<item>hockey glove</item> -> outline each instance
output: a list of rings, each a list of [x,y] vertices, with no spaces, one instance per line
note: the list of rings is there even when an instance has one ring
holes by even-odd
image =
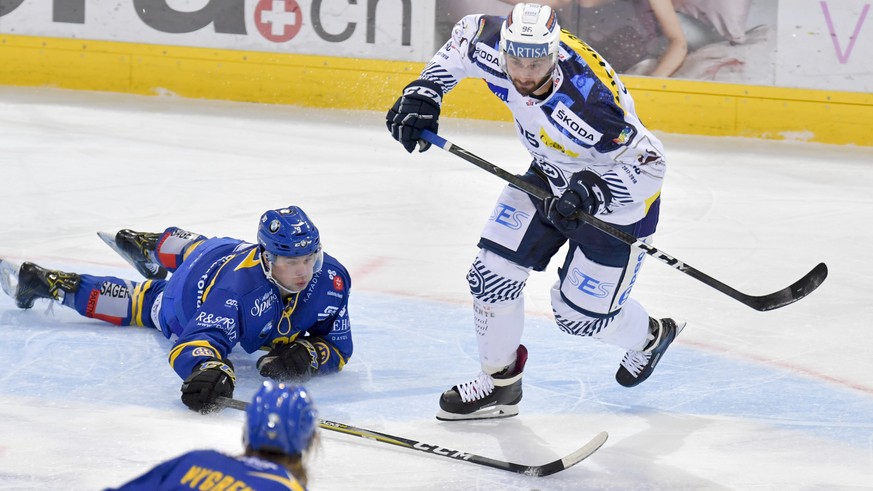
[[[220,396],[232,397],[235,380],[235,376],[232,365],[229,361],[225,362],[217,360],[212,360],[200,364],[184,381],[181,388],[182,395],[181,400],[189,409],[205,414],[217,409],[216,399]]]
[[[394,139],[400,142],[408,152],[412,153],[416,145],[420,142],[420,152],[424,152],[430,147],[430,143],[421,140],[421,131],[427,129],[437,134],[438,126],[438,121],[443,93],[441,86],[431,81],[418,79],[414,81],[405,87],[402,95],[388,112],[386,116],[386,124]]]
[[[298,339],[291,343],[276,345],[265,355],[260,358],[256,365],[261,375],[279,381],[294,380],[298,382],[305,382],[318,373],[319,369],[318,353],[313,343],[319,341],[324,341],[320,338],[312,337],[305,339]]]
[[[608,206],[612,200],[612,195],[605,181],[597,174],[588,170],[584,170],[572,175],[569,185],[560,196],[547,199],[544,203],[546,213],[550,221],[562,232],[572,231],[578,228],[580,222],[573,216],[579,211],[593,216],[604,206]]]

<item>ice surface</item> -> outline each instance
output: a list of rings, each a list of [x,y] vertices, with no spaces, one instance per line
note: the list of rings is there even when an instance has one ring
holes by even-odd
[[[873,305],[869,246],[873,216],[873,149],[755,140],[663,135],[670,161],[656,246],[745,293],[763,294],[786,286],[823,260],[831,275],[818,292],[792,306],[760,314],[656,261],[649,259],[634,294],[656,316],[679,316],[690,323],[648,382],[628,390],[613,381],[622,350],[562,333],[551,322],[548,295],[557,264],[531,278],[526,290],[528,318],[524,340],[530,351],[520,416],[502,421],[446,423],[434,419],[439,392],[479,372],[465,274],[476,252],[475,243],[503,184],[498,179],[439,149],[411,156],[388,137],[381,114],[36,89],[0,88],[1,257],[75,271],[136,278],[136,272],[101,242],[94,232],[128,227],[156,231],[173,224],[207,234],[254,239],[257,218],[266,208],[301,204],[319,225],[328,251],[347,264],[353,278],[351,309],[356,351],[344,372],[308,384],[325,419],[517,463],[542,464],[572,452],[602,429],[611,433],[608,443],[587,461],[554,476],[535,479],[325,431],[310,464],[313,490],[386,489],[408,490],[751,489],[856,489],[873,487]],[[230,410],[204,417],[186,410],[178,399],[180,382],[165,360],[171,343],[154,330],[112,327],[42,301],[26,312],[0,294],[0,490],[98,489],[127,481],[161,461],[197,447],[240,452],[242,413]],[[445,119],[440,135],[515,173],[525,169],[529,159],[509,125]],[[252,354],[232,353],[240,377],[235,396],[247,400],[259,384]]]

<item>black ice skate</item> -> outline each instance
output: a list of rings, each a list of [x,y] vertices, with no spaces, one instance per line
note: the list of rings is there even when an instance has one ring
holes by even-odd
[[[440,399],[440,409],[435,418],[445,421],[486,419],[512,417],[518,414],[518,404],[522,398],[522,373],[528,356],[526,347],[520,345],[517,351],[517,358],[514,365],[492,375],[483,372],[473,381],[457,385],[444,392]]]
[[[17,286],[14,297],[17,306],[22,309],[28,309],[32,307],[36,298],[43,298],[63,301],[65,293],[73,293],[78,290],[80,283],[80,278],[78,274],[46,269],[30,262],[23,262],[17,276]]]
[[[633,387],[643,382],[651,375],[664,353],[675,338],[685,327],[685,322],[678,324],[672,319],[668,318],[657,320],[649,317],[650,343],[643,351],[627,351],[615,376],[618,383],[626,387]]]
[[[137,232],[127,229],[123,229],[118,231],[114,238],[110,234],[103,232],[97,232],[101,239],[128,262],[143,276],[147,279],[165,279],[169,272],[154,259],[155,249],[161,234],[155,233]]]

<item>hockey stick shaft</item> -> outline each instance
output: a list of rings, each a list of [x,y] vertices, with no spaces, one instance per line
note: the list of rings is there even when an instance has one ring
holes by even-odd
[[[758,311],[768,311],[793,303],[815,290],[827,278],[827,268],[824,263],[820,263],[808,273],[790,286],[766,295],[754,296],[743,293],[704,273],[678,259],[599,219],[586,213],[578,212],[573,218],[580,220],[626,244],[641,250],[665,264],[688,275]],[[553,197],[550,191],[540,188],[452,143],[428,130],[423,130],[422,139],[447,151],[469,162],[504,180],[528,194],[542,200]]]
[[[561,459],[540,466],[530,466],[508,462],[450,449],[436,445],[356,427],[345,424],[319,418],[319,427],[323,429],[341,433],[439,456],[521,474],[533,476],[543,476],[550,475],[570,467],[583,460],[592,454],[604,444],[608,436],[606,432],[601,432],[580,449]],[[222,406],[245,411],[248,406],[248,402],[225,397],[217,397],[217,403]]]

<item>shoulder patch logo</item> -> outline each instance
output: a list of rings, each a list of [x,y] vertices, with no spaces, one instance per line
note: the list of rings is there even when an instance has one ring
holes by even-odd
[[[630,139],[633,133],[632,128],[628,127],[624,128],[617,138],[613,139],[613,142],[617,144],[622,145],[626,144]]]

